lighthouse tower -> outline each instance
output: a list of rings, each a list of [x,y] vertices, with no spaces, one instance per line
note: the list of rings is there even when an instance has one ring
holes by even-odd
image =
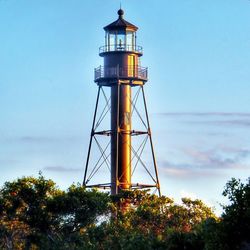
[[[148,69],[140,66],[140,59],[143,55],[143,51],[142,47],[137,45],[137,40],[136,32],[138,28],[124,19],[124,10],[118,9],[118,19],[110,24],[104,27],[105,33],[105,45],[99,48],[99,55],[103,57],[104,65],[95,69],[94,80],[98,87],[98,90],[87,158],[84,176],[83,185],[87,187],[110,188],[112,194],[117,194],[122,190],[127,190],[149,188],[157,190],[160,196],[160,187],[155,156],[153,146],[144,90],[144,86],[148,79]],[[146,136],[149,140],[150,154],[146,155],[152,159],[152,164],[151,168],[146,165],[141,158],[141,146],[140,151],[133,149],[133,140],[138,136]],[[142,165],[146,175],[150,175],[151,183],[144,183],[144,178],[141,173],[141,180],[133,183],[133,173],[139,162]],[[104,173],[100,171],[102,163],[107,165],[110,171],[110,175],[106,175],[106,183],[91,182],[94,175],[103,175]],[[99,149],[101,153],[100,159],[97,159],[97,164],[92,165],[90,161],[91,154],[95,154],[92,149],[93,142],[97,143]],[[110,110],[110,126],[103,130],[98,130],[98,126],[106,112]],[[133,127],[133,113],[137,113],[141,120],[145,126],[145,130],[135,130]],[[134,98],[131,91],[140,92],[142,97],[143,109],[145,120],[136,107],[139,93]],[[109,144],[103,149],[98,141],[98,137],[109,136]],[[100,95],[104,95],[106,102],[105,107],[99,107]],[[101,112],[101,117],[97,118],[98,108],[104,108],[105,111],[107,106],[107,111]],[[104,89],[108,91],[109,99],[106,95]],[[132,163],[135,157],[137,163]]]

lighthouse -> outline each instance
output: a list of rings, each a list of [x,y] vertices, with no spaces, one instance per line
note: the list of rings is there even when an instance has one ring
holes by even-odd
[[[144,89],[145,84],[148,80],[148,69],[141,66],[141,58],[143,54],[143,50],[141,46],[137,45],[137,33],[138,27],[124,19],[124,11],[119,8],[117,20],[104,27],[105,35],[105,45],[99,48],[99,56],[103,58],[103,66],[94,69],[94,80],[98,87],[96,102],[85,169],[83,184],[86,187],[91,187],[110,189],[112,195],[118,194],[122,190],[145,189],[157,189],[160,196],[160,185],[149,120]],[[138,136],[146,136],[149,142],[150,154],[146,156],[152,158],[152,166],[148,167],[141,158],[141,153],[133,148],[134,139]],[[105,108],[110,112],[110,119],[109,126],[103,130],[98,130],[96,125],[103,119],[97,118],[98,109],[102,108],[99,102],[101,94],[104,94],[106,102]],[[110,171],[106,178],[107,181],[103,183],[91,183],[94,175],[103,174],[100,170],[102,163],[107,165]],[[150,183],[144,183],[143,173],[140,180],[133,183],[133,174],[139,162],[142,166],[146,176],[149,175],[151,179]],[[92,146],[94,142],[97,144],[102,156],[93,166],[90,161],[91,152],[93,154]],[[133,126],[133,113],[137,113],[141,120],[146,127],[142,130],[136,130]],[[145,120],[136,107],[139,94],[136,94],[136,101],[132,93],[141,93],[143,109]],[[104,136],[109,138],[109,145],[103,149],[97,139]],[[108,91],[108,96],[105,94],[104,89]],[[132,163],[135,157],[137,163]],[[103,117],[106,111],[100,114]]]

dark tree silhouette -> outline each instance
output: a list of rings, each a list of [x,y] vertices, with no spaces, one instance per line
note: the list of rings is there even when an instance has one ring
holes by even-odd
[[[196,250],[204,249],[213,250],[249,249],[250,213],[250,183],[243,184],[239,180],[233,179],[227,183],[223,195],[229,198],[230,204],[224,207],[224,212],[221,218],[217,218],[211,208],[207,207],[201,200],[182,199],[182,204],[177,204],[171,199],[164,196],[160,197],[150,194],[146,191],[125,191],[118,195],[114,196],[95,190],[87,190],[79,185],[72,185],[66,191],[60,190],[52,180],[47,180],[41,174],[38,178],[30,177],[23,177],[11,182],[6,182],[0,191],[0,249],[113,249],[162,249],[173,250],[177,249]],[[123,203],[126,203],[126,209],[119,209],[125,207]]]

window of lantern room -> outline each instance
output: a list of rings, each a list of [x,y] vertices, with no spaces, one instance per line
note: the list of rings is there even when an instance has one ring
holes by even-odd
[[[107,48],[107,51],[113,51],[115,50],[116,38],[116,33],[114,32],[107,32],[106,36],[107,38],[106,44]]]
[[[126,35],[124,31],[117,31],[116,44],[116,50],[125,50],[126,39]]]
[[[135,34],[134,32],[128,31],[126,37],[126,46],[127,50],[132,51],[134,50],[135,41],[134,43]]]
[[[131,31],[118,30],[114,31],[110,31],[106,32],[106,42],[105,40],[106,46],[106,50],[109,51],[117,51],[115,50],[124,51],[133,51],[135,50],[136,40],[136,33]]]

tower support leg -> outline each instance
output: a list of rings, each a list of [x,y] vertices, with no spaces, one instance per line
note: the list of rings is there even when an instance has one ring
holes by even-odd
[[[156,175],[157,187],[159,196],[161,196],[160,185],[159,180],[157,167],[155,155],[154,150],[152,139],[151,130],[149,120],[147,108],[145,95],[143,86],[141,86],[142,89],[143,99],[145,111],[147,121],[148,131],[150,142],[152,156],[154,165],[155,175]]]
[[[91,149],[94,133],[95,124],[97,112],[99,100],[101,87],[100,85],[98,88],[98,90],[96,102],[94,115],[93,120],[91,132],[89,145],[87,157],[85,169],[83,184],[83,186],[86,186],[86,179],[88,168],[90,155]]]

